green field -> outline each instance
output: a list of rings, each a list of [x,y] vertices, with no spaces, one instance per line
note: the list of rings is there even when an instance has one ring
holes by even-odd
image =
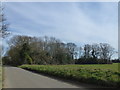
[[[82,82],[86,83],[99,84],[97,85],[108,86],[115,86],[115,87],[119,85],[120,83],[120,78],[119,80],[120,74],[120,72],[118,70],[118,66],[119,64],[117,63],[113,63],[115,64],[102,64],[94,65],[96,64],[86,65],[23,65],[19,67],[21,68],[37,72],[38,73],[43,73],[56,76],[59,77],[73,80]]]

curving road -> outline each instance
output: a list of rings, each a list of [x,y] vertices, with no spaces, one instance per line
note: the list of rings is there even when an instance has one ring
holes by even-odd
[[[5,67],[4,68],[4,88],[83,88],[83,89],[87,87],[91,87],[88,85],[83,85],[85,84],[81,85],[83,84],[79,85],[80,86],[71,83],[56,79],[45,76],[39,74],[33,73],[32,72],[21,69],[22,68],[12,67],[7,66]]]

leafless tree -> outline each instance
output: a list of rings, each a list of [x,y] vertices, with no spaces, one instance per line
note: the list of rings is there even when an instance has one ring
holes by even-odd
[[[79,58],[81,58],[83,53],[83,48],[80,46],[78,50],[79,52]]]
[[[91,50],[91,45],[87,44],[85,44],[84,47],[84,57],[86,58],[90,58],[91,56],[90,52]]]
[[[115,52],[114,50],[115,50],[113,47],[106,43],[100,43],[100,47],[101,51],[100,54],[101,52],[100,56],[103,60],[104,59],[110,60],[112,56]]]
[[[98,59],[100,54],[100,48],[99,44],[92,44],[91,51],[92,49],[91,53],[93,58],[94,58]]]
[[[71,55],[72,59],[74,59],[75,51],[75,50],[77,46],[73,43],[67,43],[67,47],[68,51]]]
[[[2,4],[0,1],[0,38],[4,38],[10,34],[10,32],[8,30],[8,25],[10,24],[6,23],[6,19],[4,14],[3,11],[4,7],[3,9]]]

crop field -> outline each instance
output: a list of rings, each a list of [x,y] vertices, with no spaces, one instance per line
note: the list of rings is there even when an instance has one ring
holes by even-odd
[[[73,80],[81,82],[93,84],[96,85],[94,84],[105,86],[111,86],[115,87],[120,85],[120,73],[118,67],[120,63],[116,63],[112,64],[100,64],[94,65],[96,64],[86,65],[26,65],[18,66],[21,68],[37,72],[38,73],[44,73],[50,75],[56,76],[59,77]]]

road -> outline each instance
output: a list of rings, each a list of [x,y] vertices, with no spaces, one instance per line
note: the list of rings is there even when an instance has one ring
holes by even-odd
[[[7,66],[5,67],[4,68],[4,88],[82,88],[84,89],[85,87],[89,87],[89,85],[85,85],[83,84],[79,85],[71,84],[73,83],[65,82],[66,81],[56,79],[42,75],[38,74],[25,70],[21,69],[22,68],[12,67]]]

